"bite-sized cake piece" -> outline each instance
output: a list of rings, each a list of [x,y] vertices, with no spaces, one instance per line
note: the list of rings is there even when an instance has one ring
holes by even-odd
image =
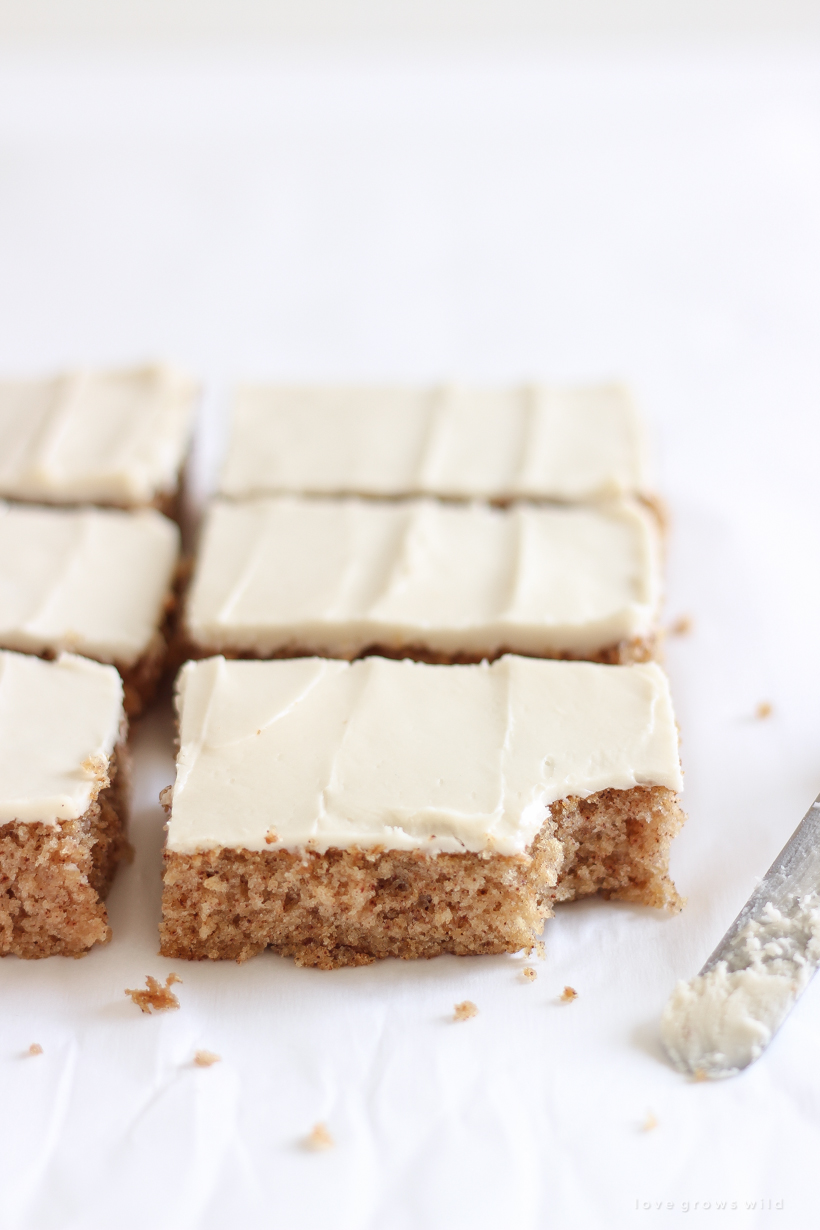
[[[30,958],[57,955],[76,956],[111,937],[104,900],[118,863],[128,849],[126,838],[128,771],[121,679],[114,668],[66,653],[52,661],[0,650],[0,954]]]
[[[95,508],[67,509],[0,502],[0,647],[52,657],[66,649],[117,666],[124,679],[126,712],[134,716],[152,696],[168,653],[164,624],[170,607],[179,552],[179,530],[176,524],[151,508],[130,512]]]
[[[675,797],[681,786],[677,734],[666,678],[656,663],[616,666],[506,656],[491,664],[444,666],[372,657],[354,662],[309,658],[263,662],[216,658],[185,664],[178,679],[180,738],[176,783],[162,798],[170,813],[165,859],[161,952],[171,957],[245,959],[267,946],[304,964],[328,968],[391,956],[514,952],[532,944],[555,901],[594,892],[673,909],[680,902],[668,876],[668,845],[683,818]]]
[[[283,496],[239,502],[217,501],[208,510],[195,573],[186,606],[184,631],[190,654],[270,657],[314,654],[350,658],[369,652],[434,661],[479,661],[509,652],[548,657],[572,657],[611,661],[645,660],[652,655],[661,591],[657,523],[642,505],[629,501],[565,507],[516,504],[503,510],[475,502],[335,500]]]
[[[503,503],[518,498],[572,502],[645,491],[644,450],[640,427],[626,391],[616,386],[563,390],[535,386],[504,389],[474,389],[446,386],[432,389],[244,387],[236,395],[227,458],[221,481],[221,493],[234,498],[275,493],[384,496],[430,495],[447,498],[481,498]]]
[[[181,472],[192,431],[198,386],[187,376],[165,365],[137,369],[100,372],[72,372],[42,380],[0,380],[0,496],[20,500],[59,504],[92,503],[125,507],[152,505],[172,515],[175,511]]]

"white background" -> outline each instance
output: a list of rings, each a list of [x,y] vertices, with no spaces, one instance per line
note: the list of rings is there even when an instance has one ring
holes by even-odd
[[[729,1083],[689,1084],[667,1067],[658,1042],[658,1015],[676,979],[695,973],[820,788],[820,227],[820,56],[814,44],[582,45],[277,46],[260,38],[259,46],[8,46],[0,61],[0,371],[35,374],[65,363],[173,358],[201,374],[207,386],[193,470],[197,499],[213,480],[231,382],[245,376],[297,379],[629,379],[651,430],[660,486],[671,507],[668,616],[692,615],[692,635],[668,642],[668,662],[683,738],[688,826],[674,847],[673,872],[689,906],[675,919],[612,902],[565,906],[548,926],[536,983],[523,980],[521,958],[443,959],[320,973],[265,954],[244,966],[170,963],[156,957],[162,815],[155,796],[172,779],[172,724],[168,699],[136,728],[135,863],[121,873],[109,900],[114,942],[83,960],[0,963],[0,1226],[7,1230],[265,1227],[385,1230],[710,1225],[809,1227],[820,1222],[820,982],[811,988],[760,1064]],[[183,979],[180,1012],[148,1018],[122,991],[174,969]],[[307,1153],[301,1141],[322,1120],[337,1143],[327,1154]],[[472,1022],[452,1024],[452,1004],[469,997],[481,1010]],[[223,1061],[206,1071],[191,1065],[196,1048],[218,1051]],[[555,1002],[567,982],[580,992],[571,1006]],[[752,716],[762,700],[774,705],[768,721]]]

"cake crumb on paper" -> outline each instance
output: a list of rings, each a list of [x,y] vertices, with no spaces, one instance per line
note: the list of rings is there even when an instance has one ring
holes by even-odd
[[[658,1127],[659,1121],[651,1110],[648,1110],[644,1121],[641,1127],[641,1130],[646,1133],[652,1131]]]
[[[28,1056],[37,1056],[43,1054],[43,1047],[38,1043],[32,1043],[25,1053]]]
[[[267,844],[273,844],[279,840],[278,833],[274,827],[270,827],[266,833],[265,840]]]
[[[471,1001],[464,1001],[454,1005],[454,1015],[453,1020],[457,1022],[467,1020],[475,1017],[478,1013],[478,1007]]]
[[[206,1050],[196,1050],[194,1057],[194,1064],[199,1067],[209,1067],[221,1061],[221,1056]]]
[[[571,986],[567,985],[564,988],[559,998],[560,1002],[568,1003],[572,1002],[578,998],[578,992]]]
[[[770,702],[764,701],[758,704],[755,711],[755,718],[762,720],[771,716],[773,712],[773,708]]]
[[[674,636],[685,636],[690,634],[693,629],[693,621],[691,616],[683,615],[674,620],[669,627],[669,633]]]
[[[537,978],[537,972],[532,966],[527,966],[522,970],[523,978],[529,982],[535,981]]]
[[[324,1123],[318,1122],[313,1128],[307,1137],[304,1142],[304,1147],[312,1151],[320,1151],[329,1149],[334,1147],[335,1142]]]
[[[173,984],[182,982],[178,975],[171,973],[167,978],[164,986],[156,979],[150,975],[146,976],[146,989],[126,989],[125,992],[140,1009],[144,1013],[156,1012],[176,1009],[180,1006],[178,998],[170,989]]]

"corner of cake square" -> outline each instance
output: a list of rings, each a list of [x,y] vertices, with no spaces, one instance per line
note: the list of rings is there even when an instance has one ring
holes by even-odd
[[[111,935],[104,900],[118,864],[129,849],[126,836],[129,777],[122,681],[115,668],[67,653],[52,661],[8,651],[0,651],[0,957],[11,954],[24,958],[82,955],[97,943],[107,943]]]

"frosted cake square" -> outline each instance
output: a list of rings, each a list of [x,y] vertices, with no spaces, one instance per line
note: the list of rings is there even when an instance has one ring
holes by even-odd
[[[276,497],[238,502],[216,501],[208,510],[183,621],[188,656],[227,655],[265,658],[312,655],[352,658],[371,653],[437,662],[476,661],[512,653],[618,662],[650,659],[655,646],[661,591],[658,532],[654,516],[634,501],[621,501],[589,506],[553,507],[517,504],[504,510],[477,503]]]
[[[451,385],[427,389],[356,387],[241,387],[236,394],[227,455],[221,479],[220,492],[232,498],[285,493],[330,495],[401,496],[424,495],[454,499],[479,498],[502,503],[519,498],[562,501],[584,501],[645,492],[647,484],[643,435],[628,393],[619,386],[567,389],[532,386],[497,389],[464,388]]]
[[[175,514],[182,469],[192,430],[198,387],[188,376],[166,366],[154,366],[131,370],[70,372],[50,378],[0,381],[0,496],[11,499],[56,504],[89,503],[125,507],[152,505],[169,514]]]
[[[117,866],[127,848],[126,836],[128,772],[122,682],[115,668],[66,653],[53,662],[0,650],[0,954],[31,958],[54,955],[79,956],[96,943],[106,943],[111,935],[103,902]]]
[[[666,677],[655,663],[615,666],[506,656],[491,664],[444,666],[372,657],[352,662],[311,658],[261,662],[214,658],[185,664],[177,681],[180,738],[176,782],[163,796],[169,819],[165,858],[161,951],[172,958],[247,958],[266,947],[323,969],[380,958],[517,951],[532,944],[555,902],[594,892],[673,909],[680,903],[668,874],[668,844],[684,818],[676,800],[681,783],[677,734]]]
[[[62,651],[72,651],[117,666],[124,680],[126,710],[133,717],[152,696],[167,656],[167,620],[173,600],[173,589],[179,553],[178,525],[151,508],[130,512],[96,508],[64,509],[0,502],[0,647],[52,657]]]

